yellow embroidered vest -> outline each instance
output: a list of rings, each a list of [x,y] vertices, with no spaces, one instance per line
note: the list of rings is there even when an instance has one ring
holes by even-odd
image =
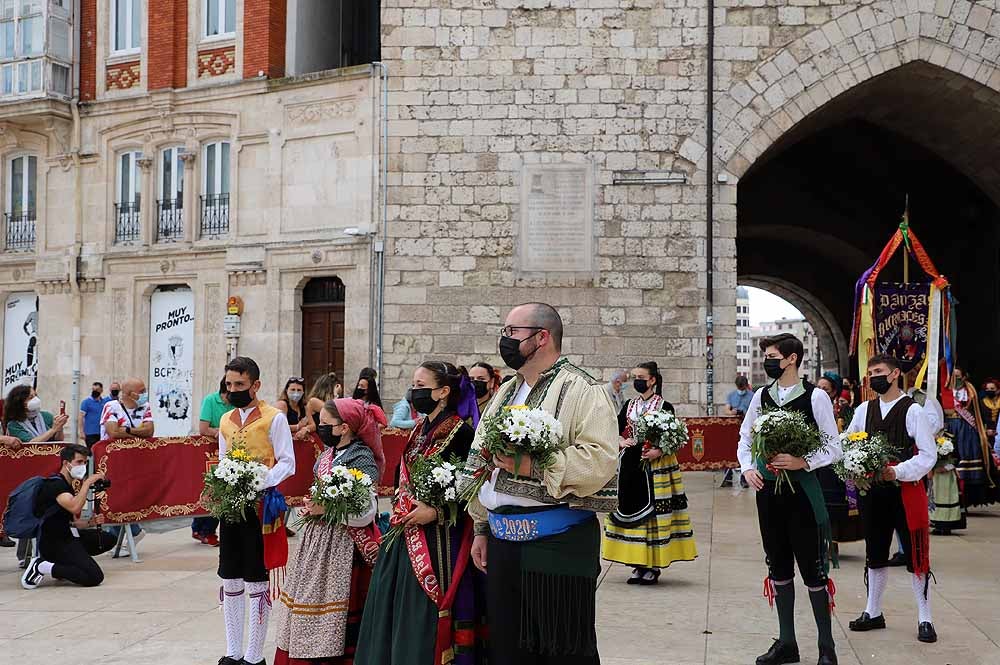
[[[223,416],[220,423],[220,431],[227,444],[227,451],[235,445],[239,445],[243,447],[254,457],[270,468],[275,465],[275,457],[273,447],[269,437],[269,432],[273,419],[279,411],[261,401],[258,406],[250,415],[245,424],[241,424],[239,409],[234,409]]]

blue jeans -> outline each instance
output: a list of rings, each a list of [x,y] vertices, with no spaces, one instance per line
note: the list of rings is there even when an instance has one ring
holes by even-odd
[[[214,534],[219,524],[219,519],[209,516],[195,517],[192,522],[192,532],[196,535],[206,536]]]
[[[119,525],[105,526],[104,529],[106,532],[111,534],[117,539],[118,536],[121,530],[121,526]],[[138,524],[131,524],[130,527],[131,534],[133,538],[139,534],[142,530]]]

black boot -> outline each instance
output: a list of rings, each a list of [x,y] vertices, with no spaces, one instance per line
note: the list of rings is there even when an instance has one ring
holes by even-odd
[[[918,624],[918,641],[926,643],[933,643],[937,641],[937,635],[932,623],[928,622],[923,622]]]
[[[756,665],[780,665],[791,664],[800,662],[799,652],[796,644],[788,644],[775,640],[768,652],[760,656],[756,660]]]
[[[819,658],[816,665],[838,665],[838,660],[834,648],[826,646],[819,646]]]
[[[886,628],[884,614],[881,614],[877,617],[873,618],[869,616],[867,612],[863,612],[858,618],[849,623],[849,630],[856,632],[865,632],[867,631]]]

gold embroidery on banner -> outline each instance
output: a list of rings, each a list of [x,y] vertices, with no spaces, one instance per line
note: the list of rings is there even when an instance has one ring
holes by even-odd
[[[4,447],[0,447],[0,457],[9,457],[12,459],[20,459],[30,457],[54,455],[58,455],[64,446],[70,444],[47,444],[43,445],[31,444],[27,444],[15,451]]]

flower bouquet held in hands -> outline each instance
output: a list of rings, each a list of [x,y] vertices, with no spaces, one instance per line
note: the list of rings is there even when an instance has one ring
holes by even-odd
[[[762,412],[752,426],[751,451],[755,459],[763,460],[768,465],[768,469],[776,475],[775,492],[780,493],[782,485],[786,485],[791,491],[795,491],[787,470],[770,467],[770,462],[776,455],[787,454],[794,457],[805,458],[823,448],[825,444],[822,434],[815,425],[810,424],[802,412],[779,409],[770,409]]]
[[[563,433],[562,424],[544,409],[522,406],[505,406],[496,414],[480,422],[482,447],[480,453],[487,462],[475,474],[472,481],[463,491],[460,498],[466,502],[477,496],[482,486],[494,471],[493,457],[498,454],[514,458],[514,470],[519,469],[524,456],[530,456],[534,468],[544,471],[554,465],[556,452],[560,451]]]
[[[202,497],[202,503],[212,516],[229,523],[243,522],[246,508],[256,503],[263,495],[269,468],[257,460],[243,447],[233,446],[215,467],[205,474],[204,479],[205,488]]]
[[[658,448],[664,456],[675,454],[688,443],[688,431],[685,424],[670,411],[657,410],[645,413],[637,421],[635,430],[635,439],[643,444],[642,452],[646,452],[653,448]]]
[[[954,463],[953,454],[955,449],[952,435],[946,431],[942,431],[935,439],[938,457],[934,470],[942,470],[949,471],[954,468]]]
[[[309,500],[314,506],[322,509],[322,513],[311,512],[302,516],[297,524],[313,521],[320,521],[328,525],[345,524],[348,517],[362,514],[370,507],[373,490],[373,483],[370,477],[360,470],[339,465],[331,468],[329,473],[316,478],[310,489]]]
[[[841,480],[853,482],[861,495],[866,494],[873,484],[879,481],[882,470],[891,462],[896,460],[895,450],[888,442],[885,436],[879,433],[871,434],[864,432],[845,433],[841,435],[843,458],[834,464],[834,471]]]
[[[409,476],[410,492],[400,494],[393,514],[390,518],[390,528],[382,538],[388,550],[405,528],[404,520],[415,507],[418,500],[436,510],[444,524],[451,526],[456,525],[460,512],[457,488],[458,470],[463,462],[453,455],[446,461],[439,453],[428,457],[419,456],[409,466]]]

